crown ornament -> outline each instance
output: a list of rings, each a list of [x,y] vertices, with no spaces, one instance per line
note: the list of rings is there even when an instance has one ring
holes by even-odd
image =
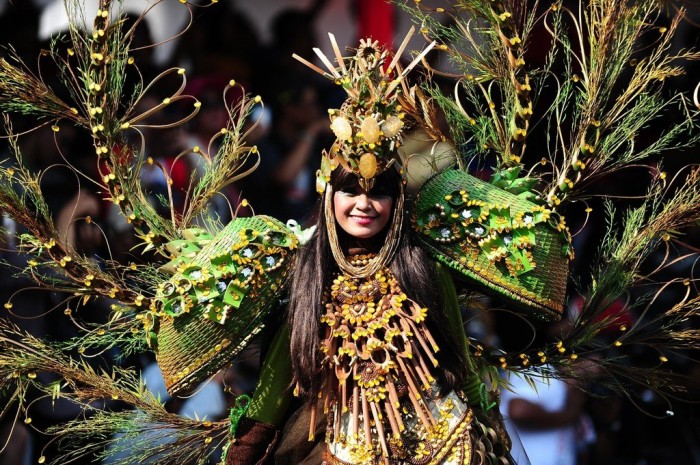
[[[358,176],[361,187],[367,190],[372,188],[375,178],[396,163],[396,149],[402,145],[402,136],[410,118],[421,106],[420,95],[415,86],[411,87],[406,83],[406,77],[436,44],[432,42],[416,56],[406,68],[402,68],[399,60],[414,32],[412,27],[396,52],[392,53],[376,41],[368,38],[361,40],[359,46],[349,58],[343,56],[332,33],[328,33],[337,63],[336,67],[318,47],[313,50],[325,66],[325,70],[295,54],[294,58],[343,88],[348,96],[340,108],[328,110],[331,123],[330,127],[336,139],[329,151],[324,151],[320,170],[317,174],[317,190],[323,192],[333,170],[340,166]]]

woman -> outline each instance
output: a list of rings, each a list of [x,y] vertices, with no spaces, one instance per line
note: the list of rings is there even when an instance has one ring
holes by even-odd
[[[290,289],[287,326],[280,330],[265,362],[261,381],[226,459],[228,464],[263,463],[271,450],[293,393],[302,398],[309,412],[310,439],[314,439],[315,416],[326,416],[324,462],[331,464],[419,463],[462,464],[479,463],[490,455],[507,463],[507,436],[484,426],[486,412],[479,406],[481,382],[470,361],[454,287],[449,277],[414,243],[413,234],[403,214],[403,190],[401,178],[393,167],[376,176],[368,191],[354,173],[338,168],[333,171],[318,212],[316,232],[300,252]]]

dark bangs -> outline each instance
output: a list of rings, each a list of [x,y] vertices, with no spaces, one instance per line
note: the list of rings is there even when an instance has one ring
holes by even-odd
[[[392,166],[380,174],[375,177],[375,182],[370,194],[387,195],[394,199],[399,196],[401,179],[400,175],[396,169]],[[357,175],[338,166],[331,174],[331,181],[334,191],[350,190],[359,188],[359,179]]]

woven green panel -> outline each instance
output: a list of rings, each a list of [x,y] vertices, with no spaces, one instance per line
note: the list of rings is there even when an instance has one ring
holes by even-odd
[[[549,210],[476,178],[461,170],[447,170],[430,179],[419,192],[413,217],[414,226],[433,257],[464,275],[481,288],[506,298],[514,307],[526,310],[540,319],[555,320],[562,314],[567,284],[570,242],[563,220]]]
[[[177,257],[165,267],[175,273],[169,281],[160,286],[157,295],[159,305],[154,324],[156,356],[170,394],[177,395],[188,393],[204,380],[229,363],[262,328],[265,318],[279,297],[297,245],[297,238],[284,224],[270,217],[256,216],[235,219],[193,254],[192,248],[178,243],[177,247],[191,255]]]

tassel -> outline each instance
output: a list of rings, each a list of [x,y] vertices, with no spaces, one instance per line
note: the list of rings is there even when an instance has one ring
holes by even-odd
[[[329,377],[326,381],[324,400],[324,415],[327,415],[330,410],[331,395],[332,391],[331,382],[331,378]]]
[[[316,403],[312,403],[311,407],[309,432],[308,440],[310,441],[314,441],[315,437],[315,430],[316,418],[317,408]]]
[[[432,352],[426,343],[421,333],[418,329],[413,321],[409,320],[410,325],[416,338],[419,342],[425,353],[430,359],[434,366],[438,366],[438,362],[433,356]]]
[[[382,450],[383,457],[388,458],[389,456],[388,448],[386,442],[383,426],[381,413],[379,411],[376,404],[374,402],[370,403],[373,416],[375,420],[375,425],[377,432],[378,437]]]
[[[353,380],[353,435],[354,434],[353,438],[356,439],[358,438],[359,419],[359,407],[360,401],[359,388]],[[353,379],[354,379],[357,374],[357,363],[353,367]]]
[[[389,400],[386,400],[384,404],[384,408],[390,424],[394,438],[400,438],[400,434],[401,430],[399,426],[395,416],[396,412],[395,412],[394,408]]]
[[[408,394],[411,401],[414,406],[414,408],[425,428],[429,430],[432,425],[431,421],[427,417],[423,407],[420,403],[416,398],[414,393],[409,389]]]
[[[347,412],[348,411],[347,402],[347,379],[341,381],[341,396],[342,408],[341,410],[343,414]]]
[[[425,374],[424,373],[420,363],[417,359],[422,359],[422,357],[414,357],[411,361],[413,368],[417,374],[419,378],[422,383],[425,390],[430,390],[430,384]]]
[[[340,433],[341,423],[342,414],[337,408],[335,409],[334,410],[334,419],[333,423],[334,429],[334,438],[337,438],[336,439],[340,437]]]
[[[366,394],[364,388],[361,389],[361,394],[363,413],[365,440],[367,447],[373,447],[371,432],[370,416],[368,402],[366,399]]]
[[[426,377],[429,384],[427,387],[429,389],[431,384],[435,381],[431,374],[430,370],[427,366],[423,357],[417,357],[422,369],[422,370]]]
[[[391,379],[387,379],[387,388],[389,393],[389,397],[391,401],[391,402],[395,408],[398,408],[400,405],[393,381]]]

